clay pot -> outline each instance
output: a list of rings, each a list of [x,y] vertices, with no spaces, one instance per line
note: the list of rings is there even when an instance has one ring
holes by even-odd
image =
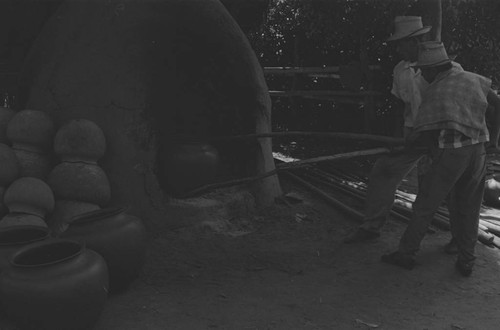
[[[48,212],[51,212],[54,208],[54,195],[50,187],[42,180],[32,177],[24,177],[16,180],[9,186],[4,195],[4,202],[11,213],[22,213],[35,215],[44,218]]]
[[[74,163],[64,162],[57,165],[49,174],[47,181],[54,192],[57,199],[80,201],[104,206],[108,204],[111,197],[111,193],[108,178],[105,172],[98,165],[79,162]]]
[[[4,107],[0,107],[0,143],[6,144],[10,144],[10,142],[7,136],[6,132],[8,124],[12,118],[15,114],[15,111],[9,108]]]
[[[216,177],[219,158],[217,150],[212,146],[204,142],[192,141],[172,144],[161,149],[159,153],[159,173],[160,183],[168,192],[177,197],[181,197],[188,192],[206,184],[213,183]]]
[[[4,216],[0,221],[0,228],[4,228],[20,226],[26,225],[31,226],[47,228],[48,227],[44,219],[38,216],[30,214],[20,213],[11,213]]]
[[[34,110],[23,110],[16,113],[8,123],[6,133],[8,138],[12,143],[13,148],[40,153],[46,152],[52,149],[52,144],[55,131],[53,122],[49,115],[42,111]]]
[[[95,204],[78,201],[74,201],[58,199],[55,203],[55,207],[53,212],[47,220],[47,222],[52,230],[57,236],[66,230],[71,220],[76,216],[92,211],[98,210],[101,208]]]
[[[104,257],[108,266],[110,278],[110,288],[112,292],[120,291],[126,288],[139,274],[144,262],[146,245],[146,231],[141,219],[132,215],[126,213],[124,208],[108,208],[86,213],[78,216],[72,219],[68,228],[62,237],[77,240],[85,243],[87,247],[94,250]]]
[[[19,177],[35,177],[44,180],[46,179],[49,173],[52,168],[52,160],[48,154],[36,152],[28,151],[14,147],[13,150],[17,158],[19,163],[20,170]]]
[[[6,315],[12,318],[24,327],[36,329],[69,329],[73,330],[88,329],[95,324],[99,317],[107,299],[108,283],[108,275],[106,263],[102,257],[94,251],[87,249],[80,243],[70,240],[50,239],[44,241],[27,245],[13,254],[10,259],[11,267],[7,268],[0,276],[0,292],[2,308]]]
[[[54,192],[57,199],[80,201],[103,206],[107,205],[110,199],[110,186],[108,178],[105,172],[98,165],[79,162],[64,162],[57,165],[49,174],[47,181]]]
[[[8,259],[12,253],[31,243],[40,241],[49,238],[49,232],[47,228],[35,226],[14,226],[16,227],[0,228],[0,272],[9,267],[10,266]]]
[[[20,171],[20,166],[18,160],[14,151],[8,146],[0,142],[0,186],[6,187],[12,182],[19,177]]]
[[[500,182],[498,181],[494,178],[491,178],[486,180],[485,184],[484,193],[484,197],[483,197],[485,204],[495,207],[500,207]]]
[[[80,161],[92,163],[95,163],[104,156],[106,149],[106,142],[104,133],[99,126],[90,120],[82,119],[76,119],[68,122],[61,127],[57,132],[54,141],[54,151],[59,156],[62,161]]]

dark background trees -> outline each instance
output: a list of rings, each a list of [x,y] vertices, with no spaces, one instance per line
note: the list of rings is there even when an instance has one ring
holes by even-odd
[[[360,89],[380,91],[382,95],[374,99],[375,114],[373,125],[374,133],[392,134],[399,113],[390,94],[393,67],[399,60],[393,46],[384,42],[391,32],[393,19],[397,15],[423,15],[424,24],[429,24],[429,3],[436,0],[360,0],[356,1],[342,0],[270,0],[265,22],[260,28],[248,33],[253,46],[263,66],[292,66],[313,67],[346,66],[355,63],[362,65],[378,65],[381,69],[372,72],[371,84],[364,78],[360,85]],[[500,2],[492,0],[442,0],[442,39],[451,55],[467,70],[479,73],[492,79],[495,87],[500,81]],[[302,129],[306,130],[365,131],[364,118],[364,106],[340,102],[299,98],[274,97],[273,102],[274,130]],[[294,84],[296,89],[340,90],[346,87],[337,79],[299,77],[292,79],[268,75],[267,79],[270,90],[287,90]]]

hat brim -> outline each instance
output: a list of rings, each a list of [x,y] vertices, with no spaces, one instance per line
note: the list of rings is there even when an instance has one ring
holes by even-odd
[[[387,42],[401,40],[406,38],[418,36],[429,32],[431,30],[432,26],[424,26],[424,27],[409,34],[394,34],[392,35],[386,40]]]
[[[439,66],[447,63],[451,63],[453,61],[449,58],[435,63],[429,64],[419,64],[418,62],[414,65],[412,65],[412,67],[421,68],[427,68]]]

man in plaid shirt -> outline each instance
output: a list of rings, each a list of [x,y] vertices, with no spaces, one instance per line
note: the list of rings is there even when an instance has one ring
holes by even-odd
[[[382,261],[412,270],[415,264],[415,256],[437,209],[448,196],[448,206],[450,213],[450,220],[454,227],[454,238],[458,246],[457,269],[462,275],[468,276],[472,273],[475,257],[474,251],[477,239],[479,215],[483,195],[486,169],[484,143],[490,141],[492,147],[497,148],[500,129],[500,99],[491,88],[491,80],[482,76],[455,68],[448,57],[442,43],[434,42],[423,42],[420,47],[417,65],[422,71],[422,75],[429,84],[422,96],[422,100],[414,124],[414,133],[408,138],[413,145],[428,146],[432,159],[432,166],[424,176],[419,188],[419,192],[413,206],[413,216],[400,241],[399,248],[396,252],[382,256]],[[495,109],[495,118],[491,132],[486,128],[485,114],[489,104]]]
[[[417,164],[422,164],[423,153],[411,150],[400,153],[380,156],[373,166],[369,176],[363,223],[344,239],[344,243],[354,243],[372,240],[380,237],[380,231],[387,219],[392,207],[396,190],[400,183]],[[431,29],[431,26],[423,26],[421,16],[397,16],[394,21],[395,32],[386,40],[395,45],[402,59],[393,69],[393,84],[391,93],[402,102],[404,123],[403,130],[405,137],[412,132],[416,115],[421,102],[421,95],[428,85],[423,78],[419,69],[411,66],[417,61],[418,51],[418,44],[425,39]],[[461,68],[459,64],[455,63],[457,67]]]

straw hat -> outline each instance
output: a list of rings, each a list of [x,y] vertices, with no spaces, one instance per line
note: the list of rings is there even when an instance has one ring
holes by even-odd
[[[419,16],[396,16],[394,22],[395,30],[393,34],[386,41],[394,41],[409,37],[412,37],[424,34],[430,31],[432,27],[430,26],[423,26],[422,22],[422,18]]]
[[[418,59],[415,67],[433,67],[441,65],[447,63],[451,62],[451,61],[442,42],[432,41],[424,42],[419,44],[419,50]]]

